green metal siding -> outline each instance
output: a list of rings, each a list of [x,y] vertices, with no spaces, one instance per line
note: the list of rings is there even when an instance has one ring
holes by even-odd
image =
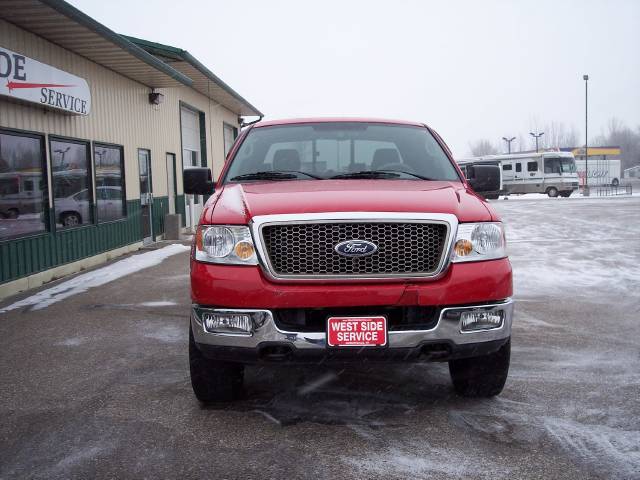
[[[181,214],[181,219],[182,217],[181,223],[184,228],[186,226],[185,211],[186,213],[184,195],[176,195],[175,203],[176,201],[175,209],[176,213]]]
[[[66,230],[59,230],[23,238],[8,240],[0,242],[0,283],[15,280],[36,273],[134,243],[141,241],[140,208],[140,200],[129,200],[127,204],[127,217],[121,220],[99,224],[88,225]],[[166,197],[155,199],[153,212],[154,230],[158,235],[164,231],[164,211],[168,209]],[[50,211],[49,217],[54,218],[54,212]]]
[[[153,202],[152,212],[153,232],[155,237],[156,237],[164,233],[164,223],[165,217],[169,212],[169,202],[167,197],[154,197]]]

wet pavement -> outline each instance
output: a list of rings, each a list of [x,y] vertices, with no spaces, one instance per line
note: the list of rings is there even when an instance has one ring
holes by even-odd
[[[183,250],[121,278],[66,296],[66,287],[59,289],[60,301],[46,296],[0,315],[0,478],[214,478],[219,479],[316,478],[539,478],[543,479],[640,478],[640,197],[608,199],[513,199],[493,202],[507,223],[510,255],[514,266],[517,303],[513,334],[512,365],[505,391],[495,399],[474,400],[457,397],[451,388],[446,364],[367,365],[345,368],[273,366],[257,366],[246,369],[244,398],[232,404],[213,408],[201,408],[190,390],[187,353],[189,297],[187,252]],[[0,309],[31,296],[33,292],[0,303]]]

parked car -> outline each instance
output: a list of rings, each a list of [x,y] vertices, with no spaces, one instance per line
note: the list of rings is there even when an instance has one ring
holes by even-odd
[[[233,400],[242,385],[244,364],[279,362],[325,363],[447,361],[456,392],[466,396],[492,396],[501,393],[508,375],[513,307],[511,266],[506,254],[503,226],[497,214],[478,193],[499,191],[500,171],[495,165],[467,165],[467,177],[463,176],[441,138],[425,124],[361,119],[327,119],[260,122],[245,130],[236,143],[214,188],[208,168],[185,169],[185,194],[212,195],[204,207],[193,242],[191,262],[191,286],[192,306],[189,337],[190,376],[195,395],[202,403]]]
[[[91,208],[90,193],[88,189],[84,189],[65,198],[56,198],[54,203],[56,211],[56,217],[58,222],[65,227],[71,227],[90,222],[91,216]],[[123,209],[122,188],[114,186],[102,186],[96,188],[98,218],[102,221],[114,220],[122,217]]]

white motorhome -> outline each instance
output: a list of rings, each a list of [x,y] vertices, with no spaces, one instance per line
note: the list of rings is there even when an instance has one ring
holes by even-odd
[[[621,159],[602,159],[588,158],[588,172],[587,177],[589,186],[609,185],[618,186],[621,178]],[[585,180],[585,160],[583,159],[576,159],[576,168],[580,180],[580,184],[584,186]]]
[[[576,171],[576,162],[572,152],[540,152],[538,153],[518,153],[498,155],[490,155],[457,160],[460,165],[495,163],[501,165],[503,188],[507,194],[544,193],[551,197],[559,196],[568,197],[579,187],[579,180]]]

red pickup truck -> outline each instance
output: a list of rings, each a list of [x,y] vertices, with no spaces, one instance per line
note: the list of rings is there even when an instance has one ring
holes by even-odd
[[[196,397],[204,403],[233,400],[242,387],[244,364],[276,362],[328,363],[333,362],[376,362],[447,361],[455,390],[461,395],[483,397],[501,393],[509,368],[511,327],[513,311],[511,266],[506,254],[504,230],[497,214],[479,194],[499,189],[499,167],[488,165],[471,166],[465,179],[439,135],[425,124],[371,119],[303,119],[257,123],[244,130],[234,145],[216,185],[208,168],[191,168],[184,171],[185,194],[209,195],[195,234],[191,254],[191,313],[189,347],[191,380]]]

